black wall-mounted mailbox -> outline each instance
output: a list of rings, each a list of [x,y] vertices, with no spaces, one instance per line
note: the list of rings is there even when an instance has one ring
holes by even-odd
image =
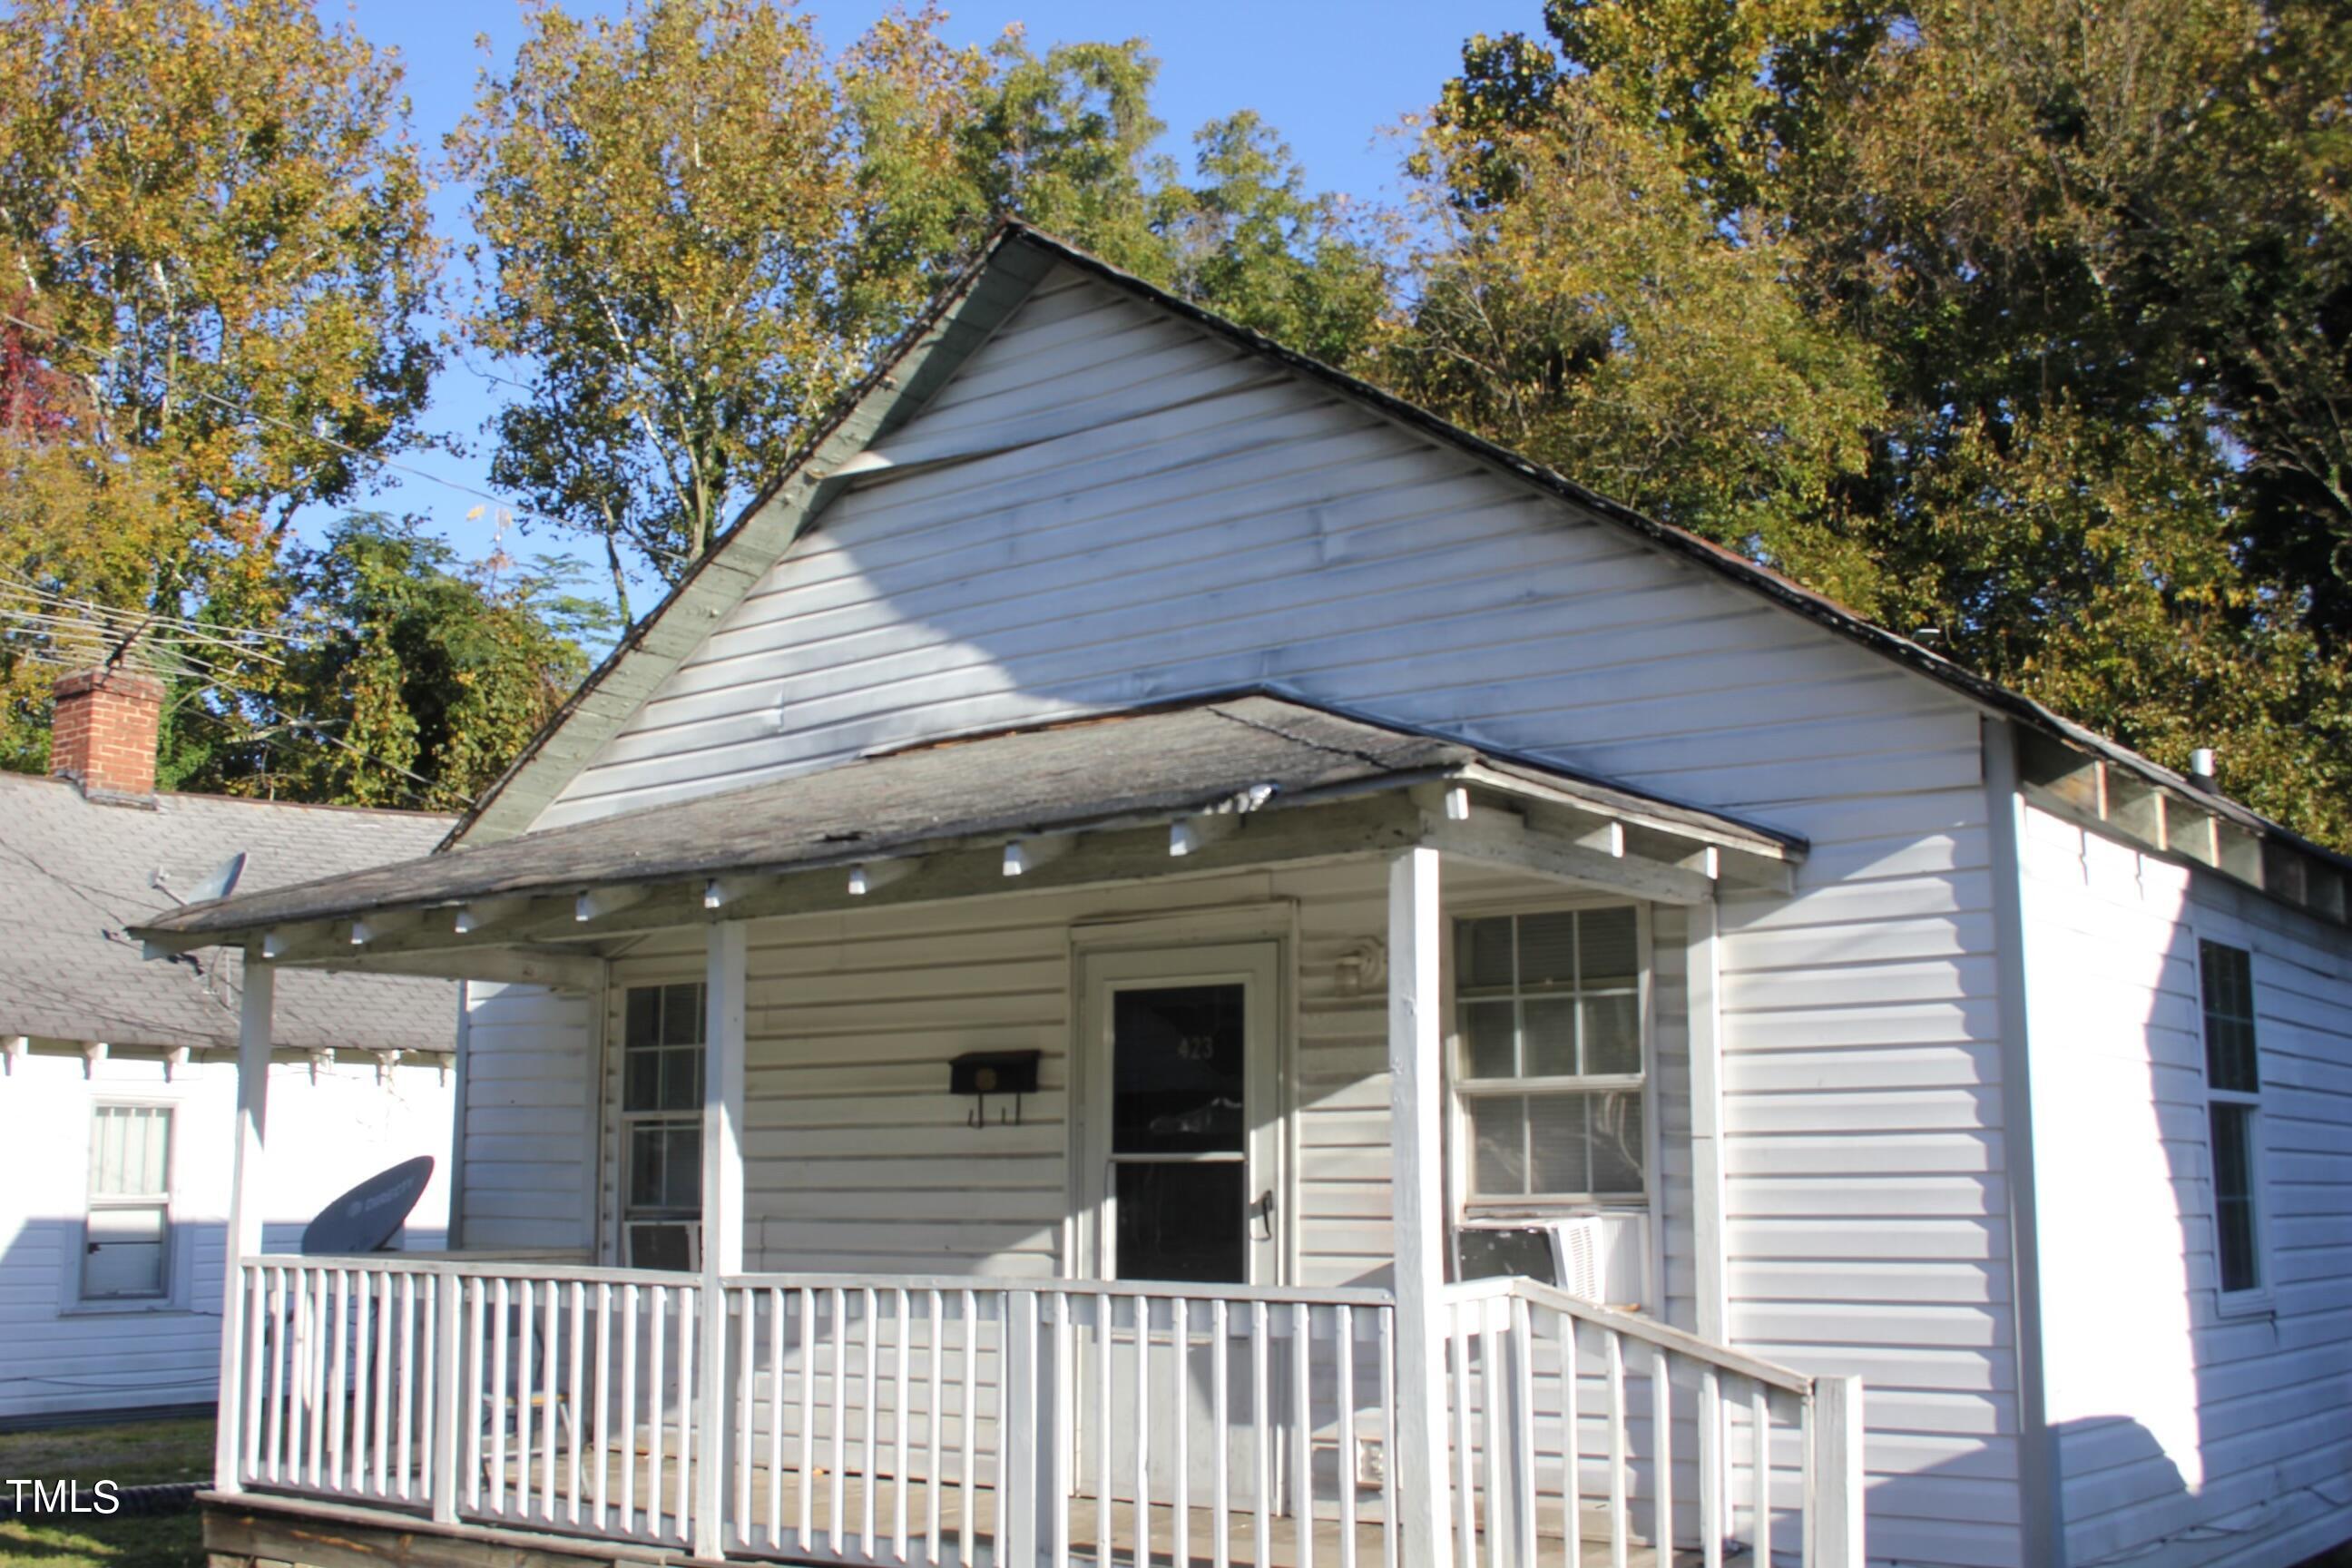
[[[1010,1121],[1019,1123],[1019,1097],[1037,1091],[1042,1052],[1037,1050],[971,1052],[952,1059],[950,1066],[950,1093],[978,1098],[981,1103],[975,1106],[968,1123],[976,1127],[985,1125],[985,1099],[992,1095],[1010,1095],[1016,1098]],[[1007,1120],[1001,1111],[1000,1120]]]
[[[1037,1091],[1042,1051],[1035,1050],[967,1053],[951,1060],[951,1092],[958,1095],[1025,1094]]]

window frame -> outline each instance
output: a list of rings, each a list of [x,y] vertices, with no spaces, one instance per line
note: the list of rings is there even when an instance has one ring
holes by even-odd
[[[688,1271],[700,1268],[702,1209],[699,1161],[696,1172],[696,1199],[691,1208],[677,1205],[641,1205],[633,1199],[636,1135],[641,1129],[691,1130],[699,1140],[704,1121],[700,1095],[692,1108],[629,1109],[629,1084],[633,1047],[630,1035],[631,998],[639,992],[653,991],[665,998],[658,1005],[666,1015],[667,993],[686,988],[696,993],[698,1073],[708,1073],[708,982],[701,978],[677,978],[614,987],[618,995],[614,1110],[617,1146],[615,1201],[615,1237],[618,1265],[627,1268],[653,1268],[635,1258],[635,1236],[639,1226],[681,1226],[688,1235]],[[633,1048],[638,1051],[684,1051],[686,1046],[665,1039]]]
[[[92,1312],[132,1312],[178,1310],[182,1270],[177,1267],[178,1230],[176,1209],[182,1131],[176,1101],[108,1095],[89,1101],[85,1154],[84,1214],[79,1249],[68,1275],[71,1310]],[[161,1224],[157,1246],[157,1288],[152,1291],[91,1293],[88,1267],[93,1247],[91,1217],[100,1213],[140,1213],[155,1212]],[[106,1112],[143,1111],[161,1115],[164,1121],[163,1184],[160,1192],[128,1194],[98,1193],[99,1128]]]
[[[2224,1317],[2263,1314],[2272,1310],[2273,1268],[2268,1242],[2268,1204],[2263,1173],[2266,1168],[2259,996],[2256,971],[2259,949],[2247,933],[2205,922],[2191,923],[2199,1048],[2196,1067],[2205,1102],[2203,1123],[2209,1215],[2212,1226],[2213,1286],[2218,1313]],[[2212,1079],[2213,1048],[2205,958],[2209,946],[2242,953],[2245,961],[2247,1016],[2255,1086],[2252,1090],[2223,1087]],[[2226,1288],[2222,1272],[2223,1243],[2218,1142],[2214,1112],[2219,1108],[2244,1112],[2249,1244],[2255,1271],[2255,1283],[2235,1290]]]
[[[1655,1014],[1653,907],[1644,901],[1607,894],[1553,896],[1475,901],[1449,908],[1442,972],[1444,976],[1445,1129],[1448,1146],[1447,1173],[1454,1224],[1518,1219],[1541,1220],[1603,1214],[1646,1216],[1654,1229],[1660,1203],[1659,1109],[1655,1093],[1658,1044]],[[1639,1074],[1568,1075],[1473,1080],[1485,1088],[1465,1086],[1460,952],[1465,927],[1483,920],[1574,913],[1580,915],[1623,909],[1633,913],[1635,940],[1635,1019],[1641,1062]],[[1535,1194],[1508,1196],[1481,1194],[1475,1190],[1475,1147],[1470,1102],[1484,1098],[1604,1090],[1629,1089],[1639,1094],[1643,1142],[1640,1194]],[[1582,997],[1581,986],[1559,994]],[[1513,994],[1521,994],[1515,973]]]

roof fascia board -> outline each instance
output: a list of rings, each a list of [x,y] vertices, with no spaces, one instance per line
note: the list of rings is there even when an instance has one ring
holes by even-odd
[[[809,875],[975,854],[1000,859],[1007,842],[1035,840],[1110,842],[1119,835],[1145,831],[1165,846],[1168,826],[1219,814],[1237,822],[1273,819],[1274,827],[1254,838],[1258,845],[1303,831],[1293,824],[1330,820],[1320,810],[1371,799],[1412,803],[1425,787],[1461,784],[1484,791],[1495,821],[1533,811],[1563,814],[1578,822],[1613,821],[1643,830],[1671,848],[1664,856],[1617,851],[1610,859],[1686,866],[1695,847],[1719,846],[1741,866],[1785,868],[1803,857],[1803,844],[1788,845],[1727,819],[1691,822],[1619,811],[1622,797],[1612,791],[1596,799],[1573,788],[1545,789],[1472,762],[1412,769],[1277,796],[1263,808],[1235,815],[1223,812],[1225,795],[1167,807],[1072,817],[1036,826],[855,847],[817,859],[770,865],[685,868],[592,880],[560,879],[489,897],[489,902],[510,906],[471,939],[456,928],[457,911],[484,902],[442,896],[425,902],[383,907],[394,927],[359,952],[350,939],[352,911],[263,923],[141,930],[152,951],[161,954],[260,939],[274,963],[299,967],[383,968],[398,954],[499,947],[557,953],[572,946],[709,918],[702,892],[713,878],[734,885],[726,919],[802,910],[796,899],[779,910],[762,901],[787,881]],[[642,894],[609,915],[582,917],[576,905],[582,893],[609,889],[631,889]],[[1677,881],[1674,896],[1686,895],[1689,887]],[[1206,864],[1190,855],[1188,869]]]
[[[617,647],[451,831],[441,847],[492,842],[521,834],[789,548],[854,480],[840,471],[876,442],[906,424],[1020,305],[1059,258],[1024,230],[1004,228],[885,359],[862,386],[669,594]]]
[[[1675,861],[1596,851],[1512,810],[1475,812],[1468,822],[1449,821],[1424,809],[1413,795],[1425,783],[1461,776],[1457,770],[1427,770],[1368,786],[1297,797],[1244,816],[1244,829],[1173,855],[1167,826],[1183,812],[1064,826],[1033,835],[1000,834],[877,852],[872,860],[909,862],[907,873],[853,894],[845,873],[861,861],[849,857],[730,878],[737,886],[720,916],[708,905],[701,876],[648,879],[644,895],[611,918],[582,925],[554,899],[472,943],[441,924],[413,928],[359,955],[341,937],[344,921],[311,922],[285,930],[280,968],[355,969],[450,978],[530,979],[542,984],[585,984],[611,942],[713,922],[1132,884],[1178,877],[1218,876],[1275,865],[1348,859],[1426,843],[1450,853],[1598,889],[1682,904],[1707,897],[1711,879]],[[1003,871],[1003,846],[1013,841],[1069,844],[1070,852],[1042,858],[1016,880]],[[239,932],[212,932],[178,939],[192,945],[235,942]]]

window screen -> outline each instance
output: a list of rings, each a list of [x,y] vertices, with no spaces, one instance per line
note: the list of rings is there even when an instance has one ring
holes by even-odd
[[[1455,1084],[1467,1124],[1469,1194],[1472,1202],[1546,1199],[1636,1199],[1644,1193],[1644,1055],[1642,1030],[1638,922],[1632,907],[1494,917],[1464,921],[1457,929]]]

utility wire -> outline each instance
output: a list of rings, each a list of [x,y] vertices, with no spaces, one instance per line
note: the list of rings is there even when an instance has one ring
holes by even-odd
[[[281,730],[304,733],[346,752],[368,765],[384,770],[430,790],[441,787],[436,781],[367,751],[316,721],[291,717],[233,670],[217,662],[176,649],[173,650],[173,672],[198,679],[205,687],[254,704],[267,722]],[[19,650],[37,662],[63,668],[75,662],[70,657],[28,648]],[[432,795],[404,787],[401,792],[415,805],[434,809]],[[0,605],[0,620],[48,619]],[[251,734],[242,737],[274,749],[274,743],[268,734]],[[218,716],[195,708],[215,722],[226,722]]]
[[[561,526],[555,520],[517,507],[500,496],[394,458],[366,451],[290,421],[264,413],[198,387],[189,387],[186,395],[220,407],[230,414],[331,447],[360,461],[396,471],[499,508],[515,518]],[[345,750],[360,759],[432,788],[436,782],[373,754],[316,724],[289,718],[253,690],[231,683],[218,667],[182,653],[174,654],[198,668],[211,685],[261,705],[266,718],[288,729],[299,730]],[[112,368],[118,355],[83,343],[45,324],[0,309],[0,320]],[[156,617],[152,623],[193,633],[199,625],[178,617]],[[266,658],[270,657],[215,637],[208,639],[216,646]],[[63,599],[29,584],[21,584],[46,600]],[[292,644],[296,639],[288,634],[259,633],[256,635],[277,636]],[[421,804],[430,805],[429,797],[407,793]]]
[[[110,629],[127,620],[142,626],[161,626],[208,640],[229,642],[242,637],[289,643],[299,640],[294,634],[258,626],[229,628],[158,611],[130,610],[68,595],[0,566],[0,592],[12,592],[108,625]]]

